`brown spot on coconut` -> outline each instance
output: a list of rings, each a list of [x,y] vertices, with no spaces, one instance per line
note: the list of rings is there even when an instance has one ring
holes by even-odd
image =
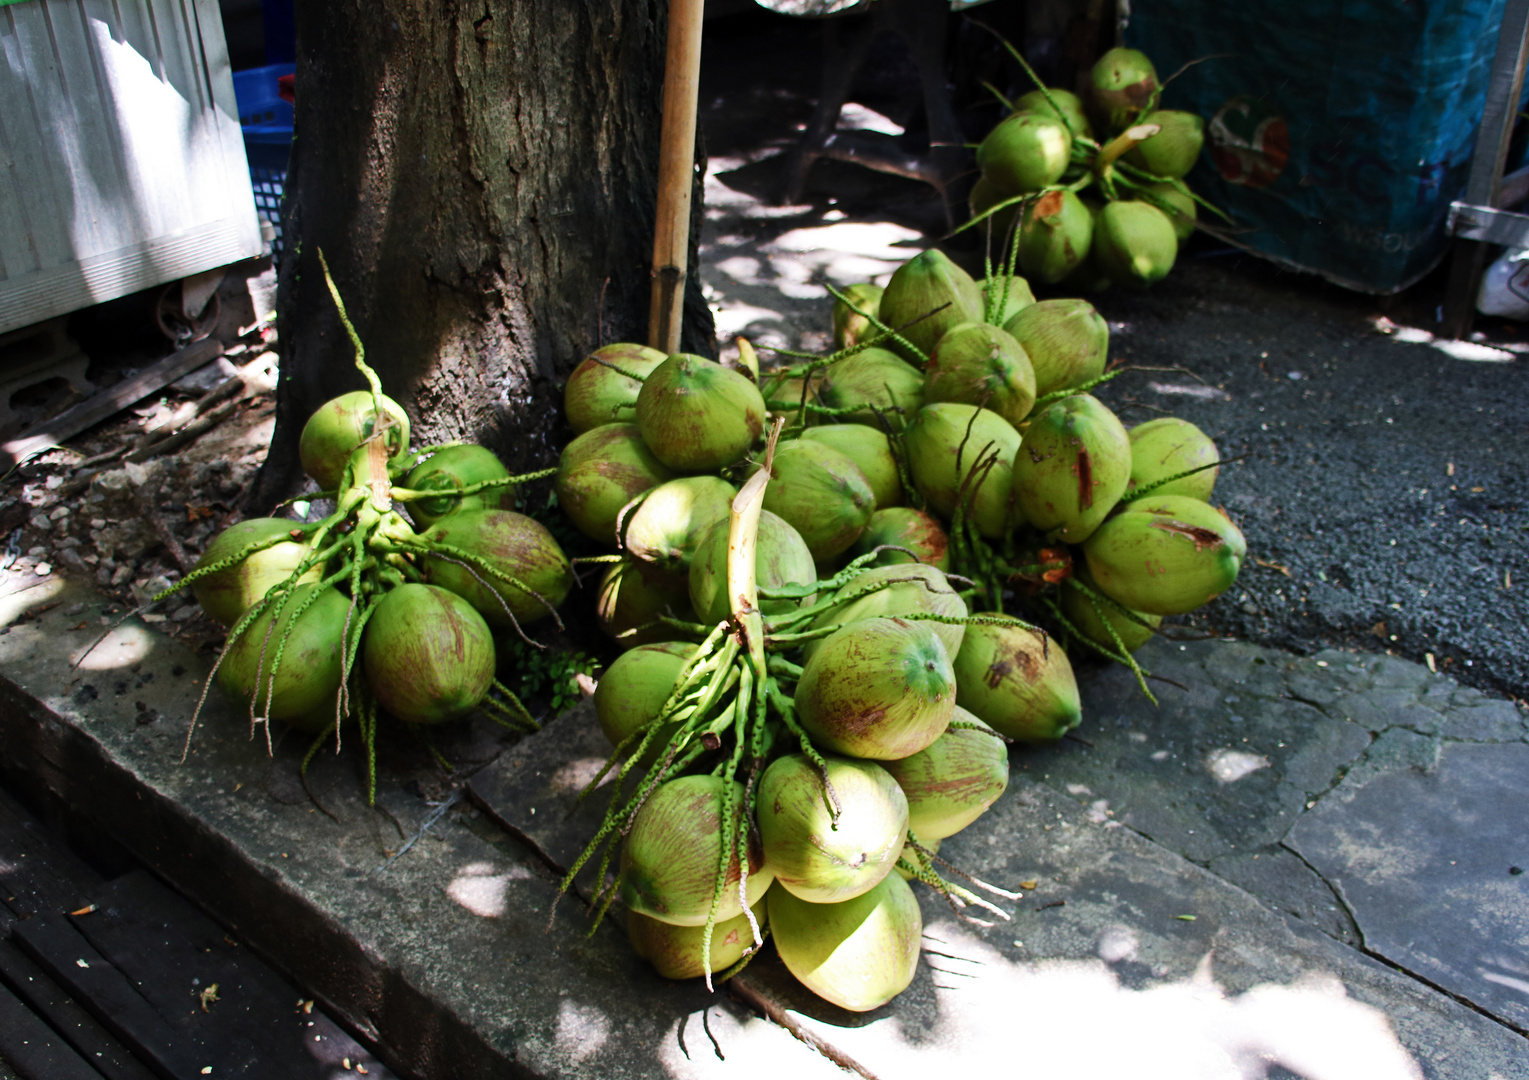
[[[564,392],[565,412],[570,426],[578,435],[603,425],[634,420],[636,401],[643,383],[622,372],[645,377],[668,357],[663,351],[632,343],[614,343],[595,350],[578,365],[568,379]]]

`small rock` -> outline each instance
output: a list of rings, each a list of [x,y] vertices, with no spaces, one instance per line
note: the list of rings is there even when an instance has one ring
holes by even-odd
[[[77,537],[67,535],[64,539],[60,540],[57,546],[60,548],[78,548],[81,544],[81,540]]]
[[[34,558],[46,554],[49,550],[46,546],[38,545],[27,550],[27,555]]]
[[[156,613],[144,613],[141,617],[145,623],[156,624],[166,622],[168,617],[162,614]]]
[[[44,483],[47,490],[51,491],[61,487],[64,481],[61,475],[54,474],[47,477]]]
[[[29,517],[28,525],[33,529],[41,531],[45,531],[51,528],[51,522],[47,515],[42,513],[35,513]]]
[[[52,573],[52,567],[50,563],[46,562],[39,562],[35,567],[34,571],[37,576],[45,577]]]
[[[78,551],[73,548],[61,548],[56,556],[60,564],[70,570],[80,573],[88,572],[88,565]]]
[[[132,566],[125,564],[118,566],[110,577],[109,584],[114,587],[119,587],[132,576]]]
[[[47,515],[51,521],[57,521],[67,517],[70,513],[70,509],[68,505],[59,505]]]
[[[91,518],[89,524],[92,529],[100,529],[105,527],[108,523],[105,519],[99,518]]]
[[[174,621],[181,622],[185,622],[195,617],[200,611],[199,607],[195,604],[190,604],[180,608],[171,617]]]
[[[100,565],[96,572],[96,579],[99,585],[110,586],[112,582],[112,569],[105,565]]]

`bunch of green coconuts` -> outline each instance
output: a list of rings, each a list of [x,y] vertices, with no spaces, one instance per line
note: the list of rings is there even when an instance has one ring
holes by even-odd
[[[1012,112],[983,139],[976,154],[981,174],[968,197],[974,221],[987,222],[1001,236],[1017,229],[1017,268],[1032,280],[1092,293],[1114,284],[1133,289],[1147,288],[1170,272],[1182,243],[1194,232],[1199,200],[1182,180],[1197,161],[1203,144],[1203,119],[1194,113],[1157,108],[1162,87],[1150,58],[1135,49],[1115,48],[1104,54],[1093,67],[1085,99],[1063,89],[1039,87],[1006,104]]]
[[[936,250],[899,267],[884,288],[863,284],[836,294],[836,353],[761,373],[746,341],[737,368],[626,343],[603,347],[580,364],[565,387],[566,414],[577,435],[564,450],[555,481],[560,505],[581,531],[615,550],[597,595],[598,622],[626,651],[602,674],[593,698],[615,773],[604,821],[565,883],[598,856],[596,911],[622,901],[633,946],[671,979],[735,970],[771,935],[787,968],[815,993],[849,1010],[875,1009],[909,985],[916,966],[922,922],[906,878],[927,883],[956,904],[996,908],[940,875],[939,842],[975,821],[1006,789],[1008,741],[1049,743],[1080,722],[1078,689],[1063,639],[1128,662],[1165,616],[1191,611],[1231,586],[1246,550],[1240,531],[1209,500],[1219,459],[1214,444],[1192,424],[1167,417],[1128,431],[1088,390],[1105,378],[1108,327],[1086,300],[1035,300],[1025,278],[1002,273],[977,281]],[[1027,591],[1029,622],[1004,611]]]
[[[213,672],[222,691],[247,706],[252,723],[278,721],[315,735],[304,766],[323,740],[353,718],[368,753],[370,796],[375,794],[375,739],[381,717],[416,725],[437,725],[479,710],[522,731],[536,726],[519,701],[496,677],[496,636],[556,614],[574,580],[569,560],[544,525],[512,509],[516,486],[539,475],[513,477],[489,449],[468,443],[409,449],[409,419],[400,404],[385,395],[341,306],[367,389],[341,395],[318,408],[304,425],[299,444],[301,466],[321,491],[303,498],[333,500],[335,510],[316,523],[275,517],[245,519],[217,535],[176,589],[189,586],[207,615],[230,630]]]

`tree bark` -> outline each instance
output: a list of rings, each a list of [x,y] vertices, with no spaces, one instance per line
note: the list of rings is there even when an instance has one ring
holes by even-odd
[[[263,509],[298,487],[297,438],[311,411],[336,394],[365,387],[319,270],[317,251],[322,248],[384,390],[408,409],[418,445],[462,439],[490,446],[514,472],[553,463],[564,434],[560,385],[573,366],[602,343],[646,340],[667,0],[325,0],[299,4],[294,145],[287,185],[278,313],[282,361],[274,444],[248,505]],[[687,295],[684,349],[715,356],[712,318],[694,279]],[[699,234],[701,151],[693,206],[692,253]]]

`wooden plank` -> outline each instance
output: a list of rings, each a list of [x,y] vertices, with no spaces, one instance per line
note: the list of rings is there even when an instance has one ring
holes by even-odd
[[[140,1062],[85,1009],[38,966],[9,941],[0,941],[0,982],[56,1032],[106,1080],[155,1080],[154,1074]]]
[[[0,445],[0,469],[9,469],[87,429],[216,358],[222,351],[221,343],[213,339],[206,339],[188,346],[143,370],[137,375],[75,406],[19,439]]]
[[[25,919],[39,913],[61,913],[87,906],[98,898],[103,883],[95,871],[61,845],[9,798],[0,793],[0,909],[8,910],[15,919]]]
[[[0,986],[0,1058],[11,1066],[21,1080],[102,1080],[101,1074],[90,1067],[57,1033],[53,1031],[6,988]]]

